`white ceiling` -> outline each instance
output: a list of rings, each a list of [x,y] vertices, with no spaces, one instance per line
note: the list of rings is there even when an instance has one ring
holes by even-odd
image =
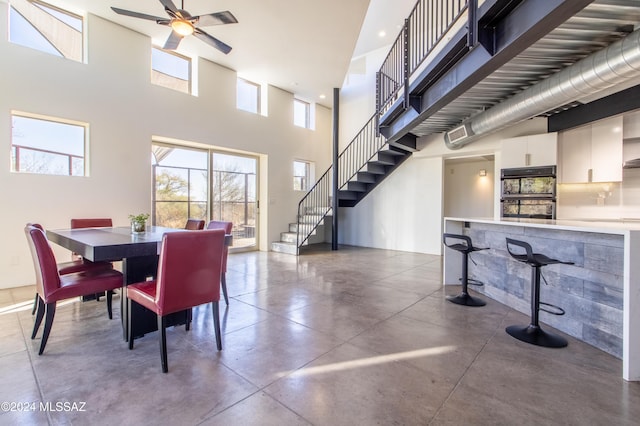
[[[362,40],[358,45],[359,54],[391,43],[416,0],[402,0],[398,3],[384,0],[204,0],[184,0],[185,9],[194,16],[228,10],[240,21],[234,24],[201,28],[234,48],[227,56],[192,36],[183,39],[177,51],[188,56],[199,56],[237,71],[240,76],[261,83],[267,83],[291,92],[306,100],[332,107],[332,88],[342,86],[370,3],[375,8],[367,19]],[[170,33],[170,29],[150,21],[119,15],[111,10],[111,6],[161,17],[167,16],[161,3],[157,0],[126,1],[122,0],[43,0],[49,3],[80,14],[93,14],[151,37],[153,44],[162,46]],[[381,29],[389,34],[382,38],[377,35]],[[181,0],[173,0],[178,8],[182,7]],[[410,7],[398,7],[407,2]]]

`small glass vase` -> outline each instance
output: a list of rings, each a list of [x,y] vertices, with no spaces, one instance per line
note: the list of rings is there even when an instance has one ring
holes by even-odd
[[[141,234],[146,232],[146,222],[135,221],[131,221],[131,230],[132,234]]]

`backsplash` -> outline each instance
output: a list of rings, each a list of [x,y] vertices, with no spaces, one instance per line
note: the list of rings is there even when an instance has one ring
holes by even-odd
[[[622,182],[605,183],[559,184],[557,188],[557,219],[610,219],[631,218],[640,220],[640,169],[624,169]]]

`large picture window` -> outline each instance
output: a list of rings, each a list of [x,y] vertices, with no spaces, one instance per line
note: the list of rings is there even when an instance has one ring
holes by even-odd
[[[52,118],[37,118],[13,113],[12,118],[12,128],[11,171],[16,172],[56,175],[85,176],[85,143],[88,125],[57,120]]]
[[[51,54],[80,62],[83,62],[83,18],[79,16],[37,0],[14,2],[9,6],[9,41]]]

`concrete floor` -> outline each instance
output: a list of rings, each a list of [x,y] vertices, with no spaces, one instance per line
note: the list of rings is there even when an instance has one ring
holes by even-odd
[[[503,332],[506,325],[528,323],[528,317],[490,299],[482,308],[468,308],[445,302],[444,295],[458,292],[460,288],[441,286],[441,257],[383,250],[345,247],[336,252],[316,251],[298,258],[284,254],[257,252],[230,255],[227,279],[231,300],[227,309],[222,301],[223,351],[215,351],[210,305],[194,309],[194,323],[189,333],[182,327],[167,329],[169,374],[161,374],[157,332],[136,340],[134,350],[129,351],[121,335],[119,297],[115,298],[114,320],[107,320],[105,301],[80,302],[75,299],[58,308],[48,345],[42,357],[37,355],[41,332],[31,341],[33,286],[0,291],[0,401],[12,403],[0,413],[0,424],[183,425],[444,425],[632,425],[640,420],[640,384],[623,381],[620,360],[570,337],[567,349],[540,348],[517,341]]]

